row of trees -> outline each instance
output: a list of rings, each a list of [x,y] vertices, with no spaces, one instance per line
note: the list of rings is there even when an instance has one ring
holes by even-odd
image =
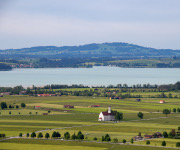
[[[77,136],[75,133],[71,136],[69,132],[65,132],[64,134],[64,138],[67,140],[69,140],[71,138],[73,140],[77,140],[75,139],[79,140],[83,140],[84,139],[84,135],[80,130],[77,134]],[[50,134],[48,133],[45,134],[45,136],[40,132],[37,134],[34,132],[30,133],[32,134],[27,133],[26,136],[27,137],[35,138],[35,137],[39,138],[43,138],[44,136],[46,139],[50,138]],[[60,138],[61,136],[62,135],[58,132],[54,131],[51,136],[51,138]],[[20,132],[19,137],[22,137],[22,133],[21,134]]]
[[[1,109],[6,109],[8,108],[11,109],[15,107],[13,105],[9,105],[9,106],[5,103],[7,102],[1,102],[0,106],[1,104]],[[23,103],[21,103],[21,107],[24,108],[27,106]],[[17,104],[16,106],[17,110],[19,107]]]
[[[76,136],[75,132],[71,137],[69,132],[65,132],[64,134],[64,138],[67,140],[69,140],[71,138],[73,140],[83,140],[84,138],[84,136],[80,130]],[[34,131],[32,134],[31,132],[31,136],[28,132],[26,135],[28,137],[35,138],[37,135],[37,138],[41,138],[45,137],[46,139],[50,138],[50,134],[48,133],[46,133],[44,137],[40,131],[36,136],[36,134]],[[172,138],[172,135],[174,135],[174,130],[173,130],[168,134],[166,131],[164,132],[163,133],[164,138]],[[111,140],[110,136],[109,135],[109,134],[104,135],[106,136],[102,136],[101,141],[103,141],[110,142]],[[60,138],[61,136],[62,135],[58,132],[55,131],[53,132],[51,137],[54,138]],[[161,145],[164,146],[166,146],[166,141],[162,141]],[[113,140],[114,143],[117,143],[119,139],[115,138]],[[5,138],[5,134],[0,134],[0,138]],[[146,142],[146,145],[150,145],[150,141],[148,139]],[[176,145],[176,147],[180,147],[180,142],[177,142]],[[133,137],[130,141],[131,144],[135,143],[134,142]],[[122,142],[123,143],[125,144],[127,142],[126,139],[123,139]],[[21,137],[24,135],[21,133],[19,133],[19,137]],[[96,141],[97,141],[97,137],[94,137],[93,140]]]

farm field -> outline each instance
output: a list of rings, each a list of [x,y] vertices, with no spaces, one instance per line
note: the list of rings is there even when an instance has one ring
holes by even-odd
[[[36,97],[24,95],[25,96],[13,95],[9,96],[0,97],[0,103],[5,101],[8,105],[19,106],[19,108],[0,110],[0,133],[5,133],[7,138],[12,137],[17,137],[21,133],[23,134],[23,138],[15,138],[8,140],[4,140],[0,142],[0,149],[11,149],[15,147],[18,149],[22,149],[27,143],[29,149],[36,149],[40,146],[44,149],[87,149],[87,150],[94,149],[115,149],[140,150],[144,148],[151,150],[153,147],[146,147],[146,141],[134,141],[134,144],[141,146],[136,146],[128,145],[131,139],[132,138],[141,132],[142,136],[146,134],[152,134],[156,132],[160,132],[162,133],[165,131],[169,132],[173,129],[177,130],[180,123],[180,113],[172,113],[167,116],[161,113],[163,109],[171,109],[180,107],[180,99],[176,98],[163,98],[167,102],[163,104],[158,103],[162,98],[141,98],[141,102],[137,102],[135,98],[115,99],[110,100],[108,97],[98,97],[76,96],[41,97]],[[62,138],[64,137],[64,133],[68,131],[71,135],[80,131],[84,134],[85,138],[83,141],[65,141],[51,139],[47,140],[43,137],[42,139],[35,138],[33,139],[25,137],[27,133],[37,132],[37,135],[40,131],[44,135],[48,132],[51,136],[54,131],[59,132]],[[106,121],[108,122],[102,122],[98,121],[99,113],[107,110],[110,105],[112,109],[123,113],[123,120],[116,122]],[[159,139],[151,139],[151,144],[148,146],[161,146],[162,141],[166,141],[168,147],[176,148],[176,142],[180,142],[178,139],[163,138]],[[112,140],[111,142],[102,142],[101,139],[105,134],[109,134]],[[123,139],[126,139],[127,144],[121,145],[112,142],[115,137],[121,144]],[[143,112],[145,118],[141,119],[137,117],[137,112]],[[73,105],[74,109],[63,108],[63,105]],[[21,103],[25,103],[27,107],[23,108],[20,107]],[[97,143],[92,141],[94,137],[97,137]],[[88,107],[92,105],[100,105],[100,107]],[[33,106],[41,106],[37,109]],[[156,147],[157,150],[163,148],[159,147]],[[42,114],[46,112],[46,116]]]

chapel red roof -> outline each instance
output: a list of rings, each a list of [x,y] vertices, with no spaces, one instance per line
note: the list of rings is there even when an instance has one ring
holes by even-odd
[[[102,113],[104,116],[113,115],[113,113],[103,112]]]

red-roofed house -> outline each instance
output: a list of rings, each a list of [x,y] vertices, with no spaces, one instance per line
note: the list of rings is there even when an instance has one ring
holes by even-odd
[[[35,109],[40,109],[42,107],[40,106],[35,106]]]
[[[99,115],[99,119],[97,120],[102,121],[114,121],[115,120],[114,115],[115,114],[111,113],[111,108],[109,105],[108,110],[108,112],[101,112]]]
[[[165,100],[160,100],[160,103],[165,103]]]

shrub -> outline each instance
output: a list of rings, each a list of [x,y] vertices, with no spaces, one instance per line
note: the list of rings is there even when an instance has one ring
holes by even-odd
[[[119,139],[115,138],[113,139],[114,143],[117,143],[119,141],[117,140]]]
[[[150,143],[150,141],[148,139],[146,142],[146,145],[149,145]]]
[[[124,143],[125,145],[126,141],[125,138],[124,140],[123,138],[122,143]]]
[[[94,137],[93,140],[96,141],[97,141],[97,137]]]
[[[27,106],[23,103],[21,103],[21,107],[24,108]]]
[[[163,146],[166,146],[166,142],[164,141],[163,140],[161,145]]]

